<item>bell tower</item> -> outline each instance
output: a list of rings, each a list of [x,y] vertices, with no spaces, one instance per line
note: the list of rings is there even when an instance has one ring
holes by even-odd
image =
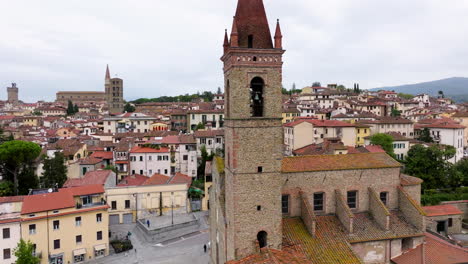
[[[224,53],[221,59],[224,63],[225,89],[225,166],[226,214],[226,257],[228,261],[240,259],[257,252],[259,247],[281,248],[282,238],[281,188],[282,184],[281,165],[283,154],[283,133],[281,121],[282,105],[282,57],[283,53],[281,28],[278,20],[273,43],[263,2],[262,0],[239,0],[230,35],[226,31],[224,39]]]

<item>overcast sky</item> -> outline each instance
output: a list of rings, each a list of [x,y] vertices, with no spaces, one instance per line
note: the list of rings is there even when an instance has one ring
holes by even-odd
[[[221,57],[224,28],[230,29],[237,0],[54,0],[33,1],[29,0],[0,1],[0,99],[6,99],[6,87],[15,81],[20,89],[20,99],[28,102],[55,99],[55,93],[60,90],[104,90],[105,65],[110,64],[111,74],[124,79],[124,93],[126,99],[172,95],[208,90],[215,91],[223,82]],[[284,69],[284,86],[289,89],[295,82],[299,89],[317,80],[323,84],[338,83],[351,87],[354,82],[359,82],[362,89],[435,80],[450,77],[468,77],[468,0],[264,0],[272,32],[276,18],[280,18],[284,39],[283,45],[286,49]]]

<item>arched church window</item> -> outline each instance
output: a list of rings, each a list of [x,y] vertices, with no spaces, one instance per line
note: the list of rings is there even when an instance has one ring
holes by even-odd
[[[267,232],[263,231],[260,231],[257,235],[257,239],[259,243],[259,247],[262,248],[266,247],[267,245]]]
[[[253,48],[253,35],[249,35],[248,38],[248,48]]]
[[[259,77],[255,77],[251,82],[250,90],[251,94],[251,111],[252,117],[262,117],[263,115],[263,97],[264,83],[263,79]]]

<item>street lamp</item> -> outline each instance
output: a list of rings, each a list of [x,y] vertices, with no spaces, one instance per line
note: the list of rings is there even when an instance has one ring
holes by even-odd
[[[171,209],[171,225],[175,224],[174,223],[173,213],[174,205],[174,198],[173,196],[174,192],[171,192],[171,198],[172,202]]]

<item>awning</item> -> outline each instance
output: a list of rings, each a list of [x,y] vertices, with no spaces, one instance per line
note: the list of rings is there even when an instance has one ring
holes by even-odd
[[[73,256],[77,256],[86,254],[86,249],[84,248],[82,249],[78,249],[73,251]]]
[[[106,244],[100,244],[102,245],[98,245],[94,247],[95,252],[96,251],[105,250],[107,248]]]

